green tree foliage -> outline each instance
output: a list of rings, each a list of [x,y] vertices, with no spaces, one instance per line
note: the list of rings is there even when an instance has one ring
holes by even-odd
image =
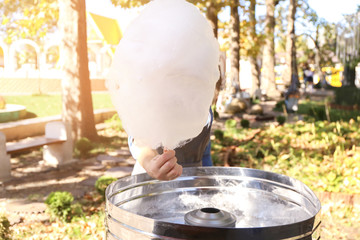
[[[311,63],[315,64],[315,72],[320,76],[322,75],[321,68],[327,66],[334,66],[333,59],[335,48],[336,36],[335,25],[328,22],[325,19],[318,17],[317,13],[308,5],[307,1],[302,1],[298,8],[298,15],[297,20],[302,26],[305,31],[301,32],[297,39],[297,48],[299,52],[304,52],[304,54],[298,61],[301,66],[304,63]],[[313,42],[314,46],[310,48],[308,42],[309,39]]]
[[[212,5],[215,7],[216,12],[219,12],[223,7],[228,6],[234,1],[214,0],[189,0],[190,3],[196,4],[199,8],[205,12],[208,7]],[[150,2],[150,0],[111,0],[112,3],[116,6],[120,6],[124,8],[130,8],[139,7],[144,5]]]
[[[116,6],[120,6],[124,8],[128,8],[139,7],[144,5],[150,2],[150,0],[137,0],[133,1],[129,0],[111,0],[112,3]]]
[[[258,4],[258,0],[247,0],[248,4],[241,5],[242,9],[244,13],[244,18],[241,19],[240,27],[241,47],[241,56],[250,56],[257,57],[261,53],[261,49],[264,43],[264,38],[265,36],[262,31],[263,29],[261,25],[261,20],[256,19],[255,9]]]
[[[307,0],[299,0],[296,2],[297,8],[295,18],[297,25],[301,27],[296,30],[296,51],[302,54],[298,54],[299,58],[297,60],[299,66],[303,66],[306,63],[315,64],[315,71],[321,76],[321,68],[327,66],[334,66],[333,59],[335,51],[336,33],[334,24],[328,22],[324,19],[319,17],[314,9],[310,8]],[[288,9],[287,2],[282,2],[276,9],[276,27],[275,36],[277,45],[276,50],[277,53],[284,52],[286,47],[287,27],[288,22],[286,19],[288,15],[287,13]],[[309,39],[313,44],[314,46],[309,45]]]
[[[211,21],[214,29],[214,33],[217,38],[218,26],[218,14],[221,10],[223,8],[226,6],[230,6],[230,4],[234,3],[234,1],[218,0],[190,0],[188,1],[196,5],[201,10],[206,13],[207,18]],[[150,0],[111,0],[112,3],[116,6],[120,6],[124,8],[128,8],[139,7],[144,5],[150,2]]]
[[[53,32],[56,28],[57,21],[59,16],[59,12],[57,4],[57,0],[4,0],[0,2],[0,15],[2,20],[0,28],[0,31],[6,33],[4,41],[8,43],[20,38],[25,38],[37,41],[41,40],[48,32]]]
[[[360,10],[353,14],[349,14],[344,16],[344,21],[338,24],[337,30],[338,34],[337,44],[338,50],[337,54],[340,59],[344,65],[349,64],[354,68],[360,60],[360,54],[358,50],[360,47]]]
[[[356,65],[360,62],[360,54],[359,50],[360,46],[360,13],[359,9],[355,14],[349,14],[344,16],[344,21],[337,25],[337,40],[336,42],[337,56],[344,66],[344,80],[345,84],[355,87],[355,69]]]

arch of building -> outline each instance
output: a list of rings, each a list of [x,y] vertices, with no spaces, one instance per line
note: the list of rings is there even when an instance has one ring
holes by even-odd
[[[55,41],[57,42],[52,41],[46,44],[45,45],[43,49],[43,53],[41,59],[40,65],[42,66],[46,66],[46,68],[50,68],[48,66],[47,57],[48,53],[51,48],[56,47],[59,49],[60,41]],[[59,58],[58,63],[60,60]],[[60,55],[60,50],[59,53]],[[60,59],[60,56],[59,57]]]
[[[9,70],[14,71],[16,70],[17,63],[16,60],[16,52],[20,45],[29,45],[33,47],[36,53],[36,55],[38,66],[37,66],[39,69],[39,65],[41,61],[41,54],[39,45],[35,42],[31,40],[27,39],[19,39],[21,40],[17,40],[13,43],[11,45],[9,49],[9,61],[10,67],[9,65]]]
[[[52,71],[59,71],[59,66],[61,66],[63,62],[61,58],[61,54],[59,51],[59,60],[55,66],[47,63],[47,56],[51,48],[56,47],[60,47],[60,39],[53,39],[45,42],[46,45],[40,46],[35,42],[29,39],[22,39],[15,41],[10,45],[5,43],[0,40],[0,47],[4,53],[3,66],[4,70],[2,76],[13,77],[21,77],[23,73],[17,71],[17,63],[16,54],[21,46],[28,45],[33,48],[36,54],[37,68],[36,70],[39,72],[37,76],[49,78],[47,77],[51,76],[60,76]],[[92,55],[92,60],[89,59],[89,63],[92,67],[92,69],[88,69],[93,73],[91,77],[100,78],[105,76],[108,68],[110,67],[113,55],[111,45],[95,42],[97,43],[88,42],[88,50],[90,55]]]
[[[110,66],[112,58],[112,55],[110,54],[111,50],[111,45],[95,42],[89,42],[88,44],[89,62],[89,66],[90,76],[93,77],[102,77],[106,76],[107,72],[107,70]]]
[[[114,53],[113,52],[111,48],[111,45],[105,45],[100,51],[102,55],[101,62],[101,67],[104,72],[104,75],[106,75],[111,65]]]
[[[3,57],[2,62],[3,60],[3,65],[4,71],[7,71],[7,69],[9,65],[9,48],[8,44],[4,43],[5,42],[0,41],[0,47],[3,53]]]

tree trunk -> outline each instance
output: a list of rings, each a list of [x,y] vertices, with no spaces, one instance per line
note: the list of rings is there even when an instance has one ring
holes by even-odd
[[[295,2],[298,0],[290,0],[288,18],[287,32],[286,47],[286,54],[285,58],[286,62],[286,67],[284,71],[284,75],[283,78],[285,85],[290,85],[293,78],[297,78],[298,75],[296,59],[296,51],[295,42],[296,38],[295,33],[295,19],[296,7],[297,3]]]
[[[211,24],[213,28],[214,34],[217,39],[218,35],[218,11],[214,2],[212,1],[208,1],[206,4],[206,16],[209,21],[210,19]]]
[[[249,17],[250,23],[250,34],[252,42],[252,48],[249,55],[249,61],[251,66],[252,84],[252,91],[254,92],[255,90],[260,88],[260,71],[259,66],[257,63],[257,59],[258,53],[257,48],[258,50],[257,42],[256,37],[257,39],[256,28],[256,16],[255,12],[256,8],[256,0],[250,0],[250,8],[249,6],[250,13]]]
[[[265,39],[265,43],[263,51],[262,78],[262,84],[266,89],[267,96],[272,99],[276,99],[281,96],[280,92],[276,89],[275,76],[275,70],[274,72],[275,64],[274,39],[274,35],[275,21],[274,15],[276,3],[276,0],[265,0],[266,7],[265,30],[266,37]]]
[[[237,91],[241,88],[239,76],[240,66],[240,21],[238,9],[238,4],[234,4],[231,8],[230,29],[231,42],[230,43],[230,60],[231,68],[230,77],[232,85],[236,87]]]
[[[83,136],[92,139],[97,138],[97,133],[95,127],[93,108],[91,93],[91,88],[89,76],[88,61],[87,42],[86,17],[85,0],[63,0],[59,2],[59,28],[62,35],[61,48],[61,57],[63,65],[62,94],[62,120],[67,124],[71,126],[71,136],[74,142]]]
[[[206,16],[207,18],[210,22],[213,28],[213,30],[215,38],[219,37],[218,36],[218,11],[216,6],[214,2],[213,1],[210,1],[206,2]],[[222,86],[223,80],[220,75],[220,77],[216,84],[216,87],[212,104],[216,104],[218,96],[221,90]]]
[[[315,71],[316,75],[319,77],[319,81],[321,84],[321,80],[325,77],[322,71],[321,70],[321,58],[320,54],[319,37],[319,29],[320,25],[318,25],[316,31],[316,40],[314,41],[315,49]]]

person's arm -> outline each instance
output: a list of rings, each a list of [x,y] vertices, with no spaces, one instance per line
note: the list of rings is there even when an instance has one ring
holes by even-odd
[[[142,167],[143,167],[150,176],[159,180],[170,180],[174,179],[178,177],[182,174],[182,166],[177,163],[177,159],[175,155],[175,150],[166,150],[163,154],[159,155],[155,150],[148,148],[142,148],[137,159]]]
[[[130,151],[132,155],[137,161],[134,167],[133,174],[138,174],[142,172],[142,168],[152,177],[161,180],[171,180],[176,178],[182,174],[182,167],[178,164],[176,159],[174,150],[166,150],[161,156],[154,150],[150,148],[142,147],[138,147],[134,139],[129,135],[128,142]]]

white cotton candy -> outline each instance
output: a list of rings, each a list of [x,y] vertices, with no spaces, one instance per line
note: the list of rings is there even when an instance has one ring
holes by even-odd
[[[146,5],[140,14],[128,27],[117,48],[107,80],[107,86],[111,94],[113,103],[122,121],[123,126],[127,133],[134,138],[138,145],[154,148],[162,146],[172,149],[180,146],[182,142],[195,137],[200,133],[207,122],[210,107],[215,89],[215,85],[219,77],[218,63],[219,59],[219,46],[209,22],[194,5],[183,0],[155,0]]]

